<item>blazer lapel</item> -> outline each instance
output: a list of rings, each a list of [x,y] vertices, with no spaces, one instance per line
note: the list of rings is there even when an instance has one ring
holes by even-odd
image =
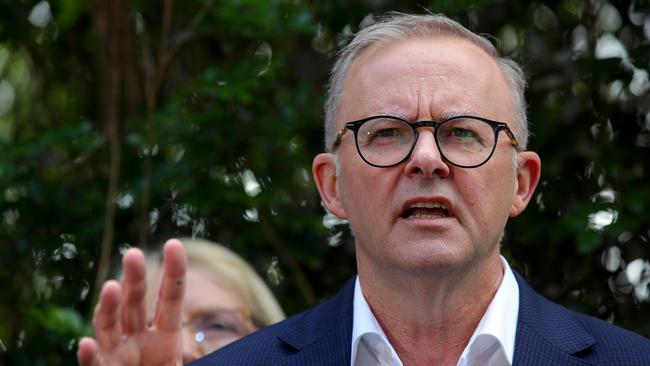
[[[285,331],[279,337],[287,346],[294,349],[295,353],[277,366],[305,365],[316,366],[322,365],[333,366],[349,366],[351,355],[352,321],[354,289],[354,276],[335,297],[304,314],[302,318]]]
[[[580,358],[579,354],[596,344],[595,338],[582,327],[574,318],[568,310],[543,298],[532,290],[519,274],[515,273],[520,288],[520,301],[514,355],[513,366],[520,365],[532,366],[537,365],[594,365]]]
[[[532,290],[519,274],[515,273],[520,292],[520,301],[513,365],[538,366],[556,365],[571,366],[587,366],[592,364],[580,358],[580,353],[592,347],[596,342],[595,338],[577,322],[568,310],[543,298]],[[278,336],[294,353],[277,366],[296,366],[300,365],[321,366],[346,366],[350,365],[354,282],[354,276],[335,297],[305,313],[302,317]]]

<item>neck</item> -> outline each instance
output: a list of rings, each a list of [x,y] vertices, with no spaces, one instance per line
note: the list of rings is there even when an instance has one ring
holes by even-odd
[[[498,251],[493,255],[459,269],[435,272],[424,274],[405,271],[388,271],[384,268],[378,269],[358,257],[359,276],[364,296],[389,340],[405,365],[435,364],[440,365],[455,365],[495,294],[503,277],[503,270]]]

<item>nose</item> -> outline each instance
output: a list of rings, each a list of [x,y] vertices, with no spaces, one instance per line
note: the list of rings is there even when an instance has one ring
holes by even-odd
[[[431,178],[436,175],[442,178],[447,177],[450,172],[449,163],[444,160],[436,144],[434,133],[432,128],[420,129],[418,140],[409,158],[405,167],[405,172],[407,176],[412,177],[420,176],[424,178]]]
[[[193,335],[186,326],[182,330],[181,340],[182,350],[182,360],[184,365],[188,364],[193,361],[198,359],[203,356],[200,346],[193,337]]]

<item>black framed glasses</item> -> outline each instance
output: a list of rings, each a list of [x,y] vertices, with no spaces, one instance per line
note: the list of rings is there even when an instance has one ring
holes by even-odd
[[[339,145],[344,134],[349,130],[354,132],[357,150],[362,159],[371,166],[380,167],[390,167],[400,164],[410,156],[417,142],[419,134],[417,129],[421,127],[433,127],[437,147],[442,157],[451,164],[463,168],[474,168],[485,164],[492,156],[495,150],[500,131],[505,131],[512,146],[518,148],[519,144],[514,134],[506,123],[491,120],[474,116],[456,116],[440,121],[427,120],[410,122],[395,116],[378,115],[346,123],[339,132],[333,146],[334,149]]]

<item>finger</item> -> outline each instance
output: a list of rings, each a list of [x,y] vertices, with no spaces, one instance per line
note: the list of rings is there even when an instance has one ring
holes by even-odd
[[[179,240],[173,239],[167,241],[163,250],[164,259],[163,268],[163,274],[157,302],[154,321],[157,328],[166,331],[173,331],[180,330],[182,317],[182,307],[185,285],[186,257],[182,243]]]
[[[93,319],[93,324],[96,340],[100,348],[109,351],[115,348],[119,343],[121,336],[121,328],[119,320],[119,310],[122,297],[122,290],[120,284],[114,280],[110,280],[105,283],[101,291],[99,302],[96,307]]]
[[[122,329],[124,333],[129,334],[139,333],[145,329],[145,323],[146,309],[145,298],[147,285],[146,280],[146,268],[144,255],[140,249],[132,248],[125,253],[123,260],[124,276],[122,280],[124,299],[122,306],[121,313]]]
[[[98,355],[98,346],[95,340],[88,337],[83,337],[79,342],[77,353],[77,358],[79,366],[94,366],[96,363]]]

